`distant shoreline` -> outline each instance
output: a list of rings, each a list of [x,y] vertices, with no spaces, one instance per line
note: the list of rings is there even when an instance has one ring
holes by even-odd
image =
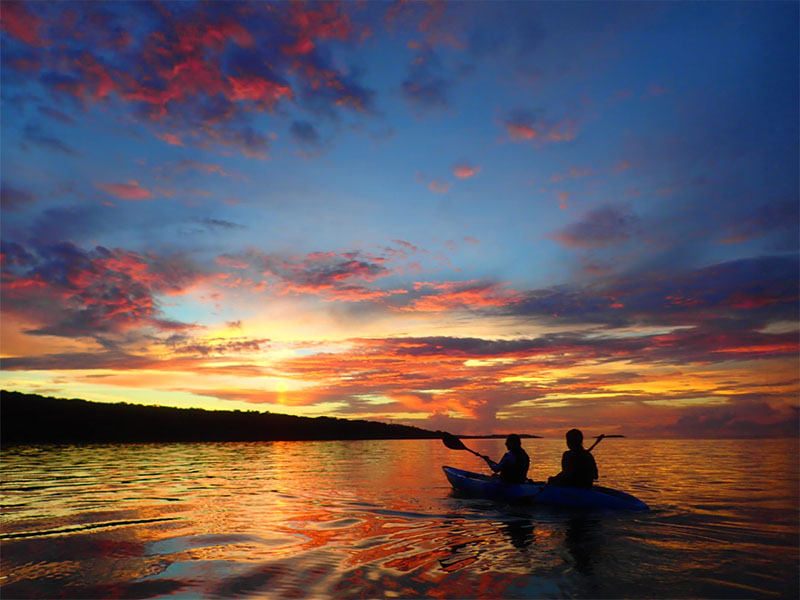
[[[56,398],[3,390],[0,394],[0,443],[4,446],[21,444],[204,442],[383,440],[398,439],[441,439],[441,432],[411,426],[363,420],[353,420],[328,417],[302,417],[265,412],[232,410],[209,410],[194,408],[179,408],[121,403],[106,403],[75,399]],[[505,434],[458,436],[465,439],[505,439]],[[522,434],[527,439],[540,437]]]
[[[64,399],[3,390],[0,394],[0,441],[3,445],[31,443],[108,443],[163,442],[290,441],[381,439],[433,439],[441,437],[439,433],[415,427],[362,420],[351,420],[328,417],[303,417],[255,411],[245,412],[238,410],[213,410],[151,406],[123,403],[105,403],[76,399]]]

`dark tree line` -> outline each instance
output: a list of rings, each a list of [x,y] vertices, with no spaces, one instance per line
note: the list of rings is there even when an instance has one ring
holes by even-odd
[[[426,439],[439,437],[438,433],[414,427],[361,420],[351,420],[327,417],[308,418],[269,413],[146,406],[125,403],[109,404],[76,399],[62,399],[2,390],[0,394],[0,444],[33,443],[87,443],[273,441],[387,439]]]

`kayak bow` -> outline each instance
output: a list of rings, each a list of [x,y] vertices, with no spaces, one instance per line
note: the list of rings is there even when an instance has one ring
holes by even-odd
[[[547,485],[543,482],[532,482],[521,484],[508,483],[492,477],[443,465],[443,470],[449,482],[455,490],[476,497],[507,501],[525,500],[539,503],[578,508],[613,509],[644,511],[649,509],[646,503],[631,495],[614,489],[596,485],[589,489]]]

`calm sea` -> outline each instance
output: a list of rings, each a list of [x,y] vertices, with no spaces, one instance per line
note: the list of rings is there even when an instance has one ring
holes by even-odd
[[[394,441],[65,446],[8,448],[2,453],[2,510],[0,598],[21,598],[797,598],[799,593],[798,518],[798,440],[646,441],[627,439],[606,439],[595,450],[603,484],[633,493],[653,507],[648,513],[595,513],[501,504],[453,496],[440,467],[446,464],[482,472],[483,462],[466,452],[449,450],[438,441]],[[532,476],[538,480],[557,472],[564,441],[539,439],[523,442],[532,457]],[[499,459],[503,441],[474,439],[466,444]]]

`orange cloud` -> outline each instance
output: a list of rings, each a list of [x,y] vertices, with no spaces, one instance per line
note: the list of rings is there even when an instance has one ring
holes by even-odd
[[[497,306],[506,306],[520,300],[516,291],[503,289],[503,284],[487,283],[474,280],[463,282],[418,282],[414,284],[415,290],[424,294],[400,309],[406,311],[439,312],[459,308]],[[432,293],[427,292],[432,289]]]

